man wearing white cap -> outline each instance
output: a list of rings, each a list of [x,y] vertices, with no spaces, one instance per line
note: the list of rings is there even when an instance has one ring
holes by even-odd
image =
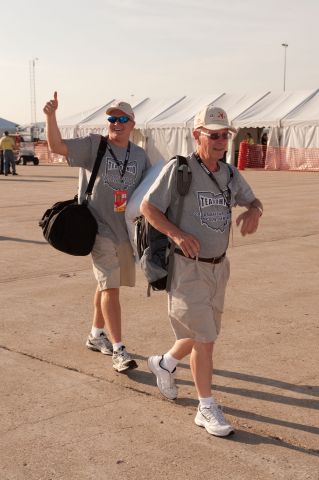
[[[193,134],[196,144],[196,151],[187,157],[192,176],[190,189],[184,200],[182,215],[177,228],[176,223],[178,196],[176,185],[177,160],[173,160],[165,166],[159,177],[146,194],[140,210],[151,224],[170,238],[176,246],[174,256],[173,272],[170,291],[168,293],[168,314],[176,339],[174,345],[166,354],[148,357],[149,370],[156,375],[159,391],[167,398],[172,400],[177,398],[177,388],[175,382],[175,373],[178,362],[189,354],[192,373],[199,400],[195,423],[205,428],[211,435],[226,436],[233,432],[233,428],[225,418],[221,410],[211,393],[213,347],[220,330],[226,286],[229,276],[229,261],[226,255],[231,224],[232,207],[236,205],[244,206],[247,210],[238,217],[236,223],[241,226],[242,235],[254,233],[257,229],[262,210],[262,204],[255,196],[248,184],[235,167],[230,166],[221,161],[229,140],[235,129],[229,124],[226,112],[220,108],[208,106],[195,116]]]
[[[93,326],[86,342],[87,348],[112,356],[114,369],[119,372],[138,367],[136,362],[127,351],[122,341],[121,322],[121,310],[119,292],[121,286],[135,286],[135,267],[133,253],[129,239],[125,221],[125,210],[127,202],[140,181],[143,173],[149,167],[149,160],[144,150],[131,142],[129,138],[135,124],[134,113],[130,104],[122,101],[115,101],[106,110],[108,125],[107,146],[95,182],[92,195],[88,204],[98,223],[98,232],[92,252],[93,269],[97,284],[94,302]],[[79,190],[79,201],[83,200],[102,136],[95,134],[82,138],[63,140],[57,125],[56,112],[58,105],[57,93],[55,91],[54,98],[47,102],[43,110],[46,116],[48,144],[52,152],[65,156],[69,165],[80,167]],[[105,325],[108,333],[109,339],[105,330]]]

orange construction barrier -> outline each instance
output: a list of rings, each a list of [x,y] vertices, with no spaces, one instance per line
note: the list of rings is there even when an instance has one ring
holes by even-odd
[[[248,143],[244,141],[243,140],[240,144],[239,148],[238,161],[238,170],[244,170],[246,166],[248,153]]]
[[[238,170],[243,170],[249,168],[268,170],[308,171],[317,172],[319,171],[319,148],[303,148],[281,147],[277,147],[254,144],[249,144],[243,141],[240,144],[238,159]]]

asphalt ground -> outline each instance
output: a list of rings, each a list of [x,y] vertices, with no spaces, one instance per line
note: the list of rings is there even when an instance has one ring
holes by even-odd
[[[244,175],[264,204],[265,210],[258,233],[242,238],[235,226],[228,254],[231,262],[231,278],[228,286],[222,332],[215,348],[213,385],[214,395],[235,427],[235,434],[225,439],[214,437],[194,424],[197,401],[187,358],[178,368],[177,379],[179,398],[174,402],[164,400],[157,389],[153,375],[148,371],[146,362],[148,355],[166,352],[174,339],[166,317],[166,294],[154,292],[149,299],[146,295],[146,283],[139,270],[136,288],[123,288],[121,292],[124,338],[127,348],[137,360],[139,368],[126,374],[118,374],[112,369],[111,358],[85,349],[85,342],[91,322],[95,284],[89,257],[72,257],[56,251],[45,242],[37,224],[45,209],[56,201],[71,198],[77,190],[77,170],[64,166],[18,166],[18,177],[0,175],[0,271],[1,293],[0,348],[1,363],[0,396],[0,480],[107,480],[115,477],[129,479],[260,479],[319,480],[319,474],[318,297],[319,258],[318,253],[319,222],[318,207],[319,173],[243,171]],[[234,210],[234,219],[241,212],[239,208]]]

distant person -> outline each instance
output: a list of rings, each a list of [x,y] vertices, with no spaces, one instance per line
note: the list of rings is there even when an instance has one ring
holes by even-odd
[[[254,143],[253,137],[252,136],[250,132],[247,132],[245,138],[245,142],[250,145],[253,145]]]
[[[95,293],[93,325],[86,342],[87,348],[113,356],[113,368],[119,372],[138,367],[136,362],[127,351],[122,341],[121,324],[121,308],[119,295],[121,286],[135,286],[135,264],[125,220],[125,210],[127,202],[138,185],[145,170],[149,167],[150,163],[144,150],[128,140],[135,124],[134,113],[130,104],[122,101],[115,101],[106,111],[106,119],[108,123],[107,148],[97,175],[89,206],[98,223],[98,232],[92,252],[93,270],[98,285]],[[101,136],[95,134],[82,138],[63,140],[57,125],[56,112],[58,105],[57,93],[55,91],[53,99],[47,102],[43,110],[46,116],[48,145],[52,152],[65,156],[70,166],[80,167],[80,197],[84,194],[94,165]],[[107,326],[107,333],[103,327]]]
[[[268,143],[268,136],[267,132],[264,132],[261,138],[261,145],[267,145]]]
[[[268,137],[268,136],[267,132],[264,132],[261,138],[262,152],[262,167],[266,166],[265,165],[265,161],[267,153]]]
[[[171,349],[164,354],[149,357],[148,362],[149,369],[157,377],[157,385],[162,395],[171,400],[176,399],[178,393],[175,381],[175,373],[178,363],[186,356],[190,354],[190,365],[199,401],[195,422],[199,426],[203,426],[211,435],[228,436],[233,430],[211,393],[213,348],[220,331],[226,286],[229,278],[229,261],[226,255],[229,239],[233,206],[238,205],[246,207],[245,212],[240,214],[236,222],[241,228],[241,235],[256,233],[262,211],[262,205],[237,169],[220,161],[227,147],[231,132],[236,132],[229,123],[226,112],[219,108],[209,106],[195,115],[193,135],[196,145],[196,150],[186,158],[192,173],[192,179],[189,191],[184,200],[181,219],[178,226],[175,223],[177,214],[178,196],[176,185],[177,177],[177,160],[172,160],[164,167],[156,181],[146,194],[141,206],[141,212],[152,225],[171,239],[176,246],[174,257],[172,282],[168,297],[168,312],[171,325],[176,339]]]
[[[4,174],[4,163],[3,152],[0,148],[0,175]]]
[[[14,154],[15,144],[15,142],[13,138],[9,136],[9,132],[5,131],[1,139],[0,140],[0,148],[3,152],[4,164],[4,175],[7,176],[10,172],[10,165],[12,170],[12,175],[17,175],[16,170],[16,166]]]

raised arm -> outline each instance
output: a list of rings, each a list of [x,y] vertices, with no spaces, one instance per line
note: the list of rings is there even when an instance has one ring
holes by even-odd
[[[66,143],[62,139],[60,131],[57,124],[56,116],[56,112],[58,105],[57,92],[54,92],[54,98],[47,102],[44,107],[43,110],[46,116],[46,126],[48,143],[50,150],[55,153],[68,157],[68,149]]]
[[[200,245],[197,239],[193,236],[181,230],[168,220],[166,216],[157,208],[149,202],[144,199],[140,207],[141,212],[152,226],[172,239],[177,246],[182,250],[185,256],[195,258],[199,253]]]

